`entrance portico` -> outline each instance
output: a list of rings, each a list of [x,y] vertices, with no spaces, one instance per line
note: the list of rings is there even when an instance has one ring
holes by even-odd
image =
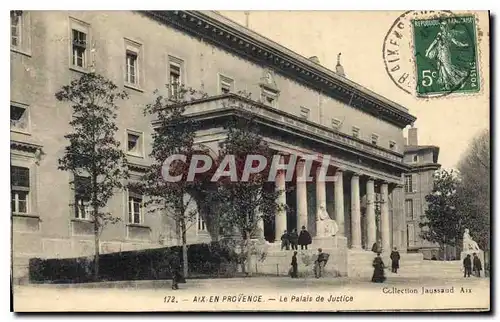
[[[346,238],[351,249],[356,250],[366,249],[370,250],[379,235],[382,243],[383,251],[389,251],[394,243],[392,229],[393,225],[391,215],[397,208],[391,202],[391,195],[401,192],[397,182],[389,182],[384,179],[347,169],[342,169],[333,165],[328,166],[327,171],[335,175],[328,175],[326,181],[320,174],[320,168],[317,163],[313,164],[310,173],[306,173],[305,160],[298,156],[295,168],[296,174],[295,180],[285,181],[286,171],[279,171],[276,177],[275,185],[276,189],[282,192],[279,196],[277,202],[288,206],[289,211],[281,210],[275,217],[273,234],[268,233],[265,237],[271,242],[279,243],[284,230],[296,228],[299,232],[303,225],[310,231],[313,237],[313,248],[315,244],[314,240],[320,237],[325,237],[318,232],[318,226],[321,221],[320,216],[327,216],[335,221],[338,227],[334,233],[336,237]],[[380,214],[378,225],[376,217],[377,210]],[[282,164],[286,164],[286,158],[281,157]],[[287,194],[284,190],[290,190],[288,194],[291,200],[287,200]],[[273,223],[265,223],[265,226],[273,226]],[[271,227],[264,227],[269,232]],[[306,180],[308,176],[311,180]]]
[[[325,222],[327,227],[337,227],[334,239],[342,239],[353,251],[366,249],[370,250],[376,240],[381,239],[383,249],[385,253],[395,246],[402,251],[406,251],[406,219],[404,215],[404,195],[402,190],[403,176],[410,167],[403,162],[403,154],[392,143],[392,150],[364,139],[347,134],[343,131],[310,121],[287,112],[234,94],[222,95],[191,102],[186,112],[199,120],[203,126],[196,142],[217,150],[220,141],[225,139],[225,125],[232,119],[252,114],[263,139],[276,154],[282,155],[281,163],[287,164],[286,160],[296,158],[296,162],[276,174],[275,188],[283,192],[278,195],[278,203],[289,206],[275,214],[274,221],[264,223],[264,234],[267,241],[279,244],[283,231],[305,226],[313,238],[313,246],[318,244],[320,239],[325,239]],[[386,140],[401,141],[392,135],[402,135],[402,129],[415,119],[405,112],[391,109],[391,113],[384,116],[385,126],[393,132],[387,134]],[[335,178],[331,180],[318,181],[315,170],[318,164],[322,163],[324,158],[328,175]],[[311,156],[318,157],[313,161],[313,167],[309,165]],[[293,169],[295,176],[288,176],[288,171]],[[313,180],[300,180],[303,176],[311,177]],[[336,221],[333,225],[329,224],[332,220]]]

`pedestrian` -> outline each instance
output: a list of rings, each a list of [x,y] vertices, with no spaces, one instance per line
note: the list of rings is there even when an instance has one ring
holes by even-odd
[[[292,270],[291,271],[291,278],[298,278],[298,270],[297,253],[299,252],[295,251],[292,257],[291,266]]]
[[[178,284],[180,282],[181,276],[180,269],[181,271],[181,265],[179,257],[176,253],[175,253],[170,256],[169,267],[170,273],[172,277],[172,289],[175,290],[179,289]]]
[[[474,254],[473,252],[473,270],[474,272],[477,277],[481,277],[482,264],[480,259],[475,252]]]
[[[288,230],[285,230],[281,237],[281,250],[282,250],[285,248],[287,250],[291,249],[289,247],[290,244],[289,235],[287,231]]]
[[[312,242],[312,238],[309,232],[307,231],[305,226],[302,226],[302,228],[299,234],[298,239],[298,243],[301,247],[301,250],[307,250],[308,244],[309,246]]]
[[[377,255],[374,260],[372,265],[374,268],[374,270],[372,278],[372,282],[377,283],[383,283],[386,279],[384,270],[385,266],[381,257],[380,258],[380,253],[377,253]]]
[[[372,245],[372,252],[376,253],[380,253],[382,252],[381,245],[381,241],[380,239]]]
[[[328,254],[322,252],[322,248],[318,248],[318,253],[315,261],[314,268],[315,277],[318,278],[322,277],[323,270],[328,260],[329,256]]]
[[[294,230],[289,234],[289,238],[292,250],[298,250],[298,234],[296,229],[292,229]]]
[[[470,277],[472,269],[472,266],[470,254],[467,254],[463,261],[464,271],[464,278],[466,277]]]
[[[392,262],[391,268],[393,273],[397,273],[398,268],[399,270],[399,265],[400,255],[395,246],[394,249],[391,253],[390,257]]]

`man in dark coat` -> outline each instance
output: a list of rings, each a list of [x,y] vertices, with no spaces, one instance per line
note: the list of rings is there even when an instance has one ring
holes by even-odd
[[[394,247],[394,249],[391,253],[390,257],[392,262],[392,271],[393,273],[397,273],[397,271],[399,268],[399,264],[400,256],[399,252],[398,252],[396,247]]]
[[[287,250],[291,249],[289,248],[290,242],[289,235],[287,231],[288,230],[285,230],[281,237],[281,250],[282,250],[285,248]]]
[[[294,278],[298,278],[298,268],[297,255],[297,251],[294,251],[294,253],[292,257],[291,266],[292,266],[291,277]]]
[[[380,253],[377,253],[377,257],[374,260],[372,265],[374,268],[374,270],[372,278],[372,282],[379,283],[383,283],[386,279],[384,270],[385,266],[381,257],[380,258]]]
[[[312,242],[312,238],[309,232],[306,230],[305,226],[302,226],[302,228],[299,234],[298,240],[298,244],[301,246],[301,250],[305,249],[306,251],[309,244],[310,245]]]
[[[473,253],[473,270],[475,274],[477,277],[481,277],[482,264],[480,259],[479,258],[476,253]]]
[[[298,236],[297,231],[296,229],[292,229],[294,230],[289,234],[289,238],[292,250],[298,250]]]
[[[181,263],[179,257],[176,253],[175,253],[171,255],[169,263],[169,267],[170,273],[172,277],[172,289],[175,290],[179,289],[178,284],[180,282],[181,276]]]
[[[470,277],[472,269],[472,264],[470,254],[467,254],[463,261],[464,271],[464,277]]]

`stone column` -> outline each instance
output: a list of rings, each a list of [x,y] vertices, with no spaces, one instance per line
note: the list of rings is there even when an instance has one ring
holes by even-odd
[[[344,199],[343,176],[343,170],[336,170],[336,180],[334,183],[334,195],[335,215],[335,219],[338,225],[339,229],[339,236],[345,237],[345,232],[344,221],[345,223],[344,214]]]
[[[275,242],[281,242],[281,236],[286,229],[287,225],[286,209],[283,207],[278,211],[275,216]],[[285,190],[286,186],[285,177],[285,171],[279,170],[276,177],[275,186],[276,191],[280,191],[279,196],[278,194],[277,201],[278,205],[282,206],[286,206],[286,195]]]
[[[388,196],[388,184],[384,182],[381,186],[381,229],[382,245],[382,249],[384,252],[388,252],[391,250],[390,229],[389,217]]]
[[[371,249],[372,245],[376,242],[376,235],[377,229],[376,225],[375,208],[375,199],[374,182],[373,178],[369,178],[366,185],[367,197],[366,221],[367,225],[367,249]]]
[[[353,174],[351,181],[351,244],[353,249],[361,249],[361,223],[360,200],[359,175]]]
[[[394,189],[392,193],[393,199],[393,224],[394,226],[394,218],[397,218],[396,229],[393,227],[393,235],[397,230],[397,236],[395,239],[393,236],[393,247],[397,245],[399,252],[406,252],[407,248],[406,235],[407,237],[406,230],[407,232],[406,216],[404,206],[404,185],[398,184]]]
[[[300,231],[301,227],[304,226],[308,229],[307,222],[307,186],[305,168],[305,161],[301,160],[297,162],[296,190],[297,208],[297,231]]]
[[[318,168],[316,172],[316,236],[324,237],[325,233],[325,229],[329,229],[323,225],[327,222],[324,220],[330,218],[326,209],[326,189],[325,184],[324,177],[321,176],[321,168]]]

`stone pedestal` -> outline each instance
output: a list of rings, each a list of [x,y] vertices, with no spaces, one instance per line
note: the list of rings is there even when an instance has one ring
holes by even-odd
[[[336,249],[341,248],[344,246],[342,245],[347,245],[347,239],[346,237],[336,236],[327,236],[325,237],[313,237],[311,246],[310,244],[308,248],[315,250],[316,252],[318,248],[327,249]]]

